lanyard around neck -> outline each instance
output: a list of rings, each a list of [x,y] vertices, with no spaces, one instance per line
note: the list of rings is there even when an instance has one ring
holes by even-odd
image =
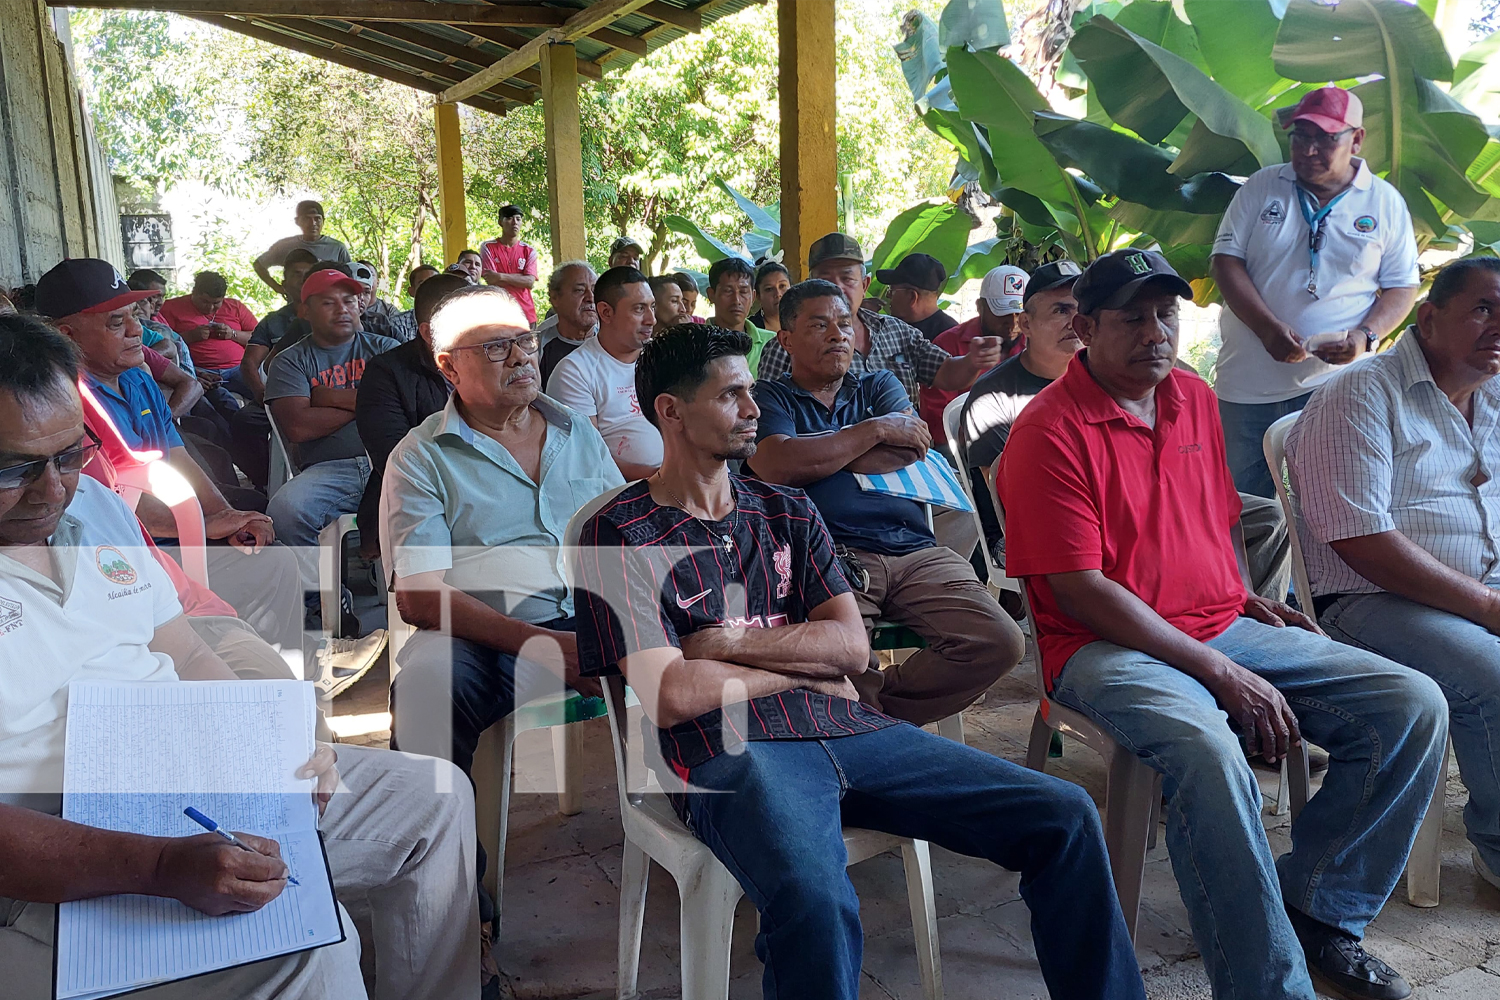
[[[1300,211],[1308,226],[1309,277],[1306,291],[1315,298],[1318,298],[1317,285],[1320,252],[1324,241],[1327,219],[1332,210],[1348,192],[1348,188],[1333,197],[1320,207],[1314,207],[1314,197],[1298,184],[1295,188]]]

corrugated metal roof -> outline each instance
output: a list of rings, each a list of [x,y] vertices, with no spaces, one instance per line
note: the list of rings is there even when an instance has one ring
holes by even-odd
[[[238,4],[225,0],[144,0],[133,7],[172,10],[232,30],[437,94],[489,66],[549,29],[549,25],[455,23],[450,21],[361,19],[353,5],[326,0],[344,18],[307,16],[318,10],[319,0],[307,0],[296,15],[258,12],[283,9],[251,1]],[[706,25],[765,0],[656,0],[575,42],[580,72],[586,79],[598,79],[604,70],[623,66]],[[540,74],[533,66],[464,101],[496,114],[540,99]],[[448,0],[443,6],[506,7],[526,15],[534,9],[555,10],[557,23],[598,0]],[[118,6],[109,0],[93,4],[76,0],[68,5]]]

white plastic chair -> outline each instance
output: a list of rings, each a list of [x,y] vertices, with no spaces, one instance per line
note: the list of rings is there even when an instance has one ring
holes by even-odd
[[[633,789],[630,777],[647,769],[630,765],[625,734],[630,703],[623,678],[604,678],[624,837],[617,989],[620,1000],[636,996],[649,864],[653,859],[672,875],[679,888],[682,1000],[725,1000],[728,994],[730,951],[734,910],[743,890],[730,873],[680,820],[648,770],[643,789]],[[898,848],[902,851],[924,998],[939,1000],[943,995],[929,846],[928,842],[846,827],[844,837],[850,865]],[[564,542],[576,554],[584,523],[627,487],[619,487],[585,504],[569,521]]]
[[[1439,906],[1442,852],[1441,843],[1443,816],[1446,806],[1446,790],[1452,752],[1451,739],[1444,756],[1441,774],[1408,858],[1407,871],[1407,898],[1410,905],[1426,908]],[[1289,484],[1286,463],[1286,438],[1300,415],[1299,411],[1278,419],[1267,430],[1263,439],[1264,454],[1273,479],[1287,524],[1291,547],[1294,590],[1305,612],[1316,621],[1317,616],[1299,533],[1299,509]],[[1300,810],[1300,804],[1293,798],[1293,818]]]
[[[298,470],[292,458],[292,453],[272,414],[271,407],[268,402],[265,406],[269,427],[270,455],[267,488],[267,497],[272,497]]]
[[[976,484],[971,477],[971,471],[966,462],[962,461],[958,444],[959,436],[962,429],[960,421],[963,408],[971,393],[965,392],[951,401],[944,409],[942,419],[949,450],[961,484],[968,496],[971,504],[975,504],[975,498],[980,489],[988,491],[987,483]],[[1007,589],[1019,593],[1022,589],[1019,581],[1007,576],[1004,567],[995,560],[985,535],[985,528],[976,506],[973,519],[979,533],[980,545],[989,573],[989,578],[995,589]]]

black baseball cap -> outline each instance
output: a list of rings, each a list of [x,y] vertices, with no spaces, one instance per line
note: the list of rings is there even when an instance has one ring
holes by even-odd
[[[109,312],[156,294],[153,290],[132,290],[126,280],[112,264],[105,260],[92,258],[65,259],[43,275],[36,285],[34,308],[41,316],[56,319],[77,314],[93,314]]]
[[[852,237],[842,233],[831,233],[814,242],[809,250],[808,261],[809,271],[824,262],[835,260],[847,260],[865,264],[865,257],[859,243]]]
[[[1145,284],[1154,280],[1162,280],[1179,296],[1189,299],[1193,297],[1192,286],[1177,273],[1160,253],[1133,248],[1111,251],[1092,262],[1075,281],[1073,291],[1080,313],[1091,314],[1101,309],[1119,309],[1128,304]]]
[[[1031,299],[1035,294],[1062,286],[1074,284],[1084,271],[1077,263],[1070,260],[1060,260],[1043,265],[1031,273],[1023,297],[1023,305]]]
[[[915,253],[904,256],[895,268],[877,270],[876,279],[883,284],[892,287],[900,285],[933,292],[941,291],[948,281],[948,274],[943,264],[934,257],[923,253]]]

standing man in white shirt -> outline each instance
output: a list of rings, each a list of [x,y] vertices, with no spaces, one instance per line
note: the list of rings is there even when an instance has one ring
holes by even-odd
[[[1225,300],[1215,381],[1231,473],[1238,491],[1273,498],[1276,490],[1263,457],[1262,437],[1276,419],[1301,409],[1312,391],[1341,366],[1369,352],[1410,313],[1420,284],[1411,217],[1400,193],[1356,157],[1365,136],[1360,98],[1333,85],[1305,95],[1289,120],[1291,163],[1263,168],[1246,181],[1225,213],[1213,248],[1212,273]]]
[[[547,384],[547,394],[582,415],[590,418],[605,440],[610,452],[626,482],[650,477],[662,463],[663,448],[660,433],[642,412],[637,396],[635,369],[642,348],[651,338],[655,328],[654,295],[645,275],[633,267],[613,267],[600,276],[594,288],[594,301],[599,323],[597,336],[589,339],[556,365]]]

